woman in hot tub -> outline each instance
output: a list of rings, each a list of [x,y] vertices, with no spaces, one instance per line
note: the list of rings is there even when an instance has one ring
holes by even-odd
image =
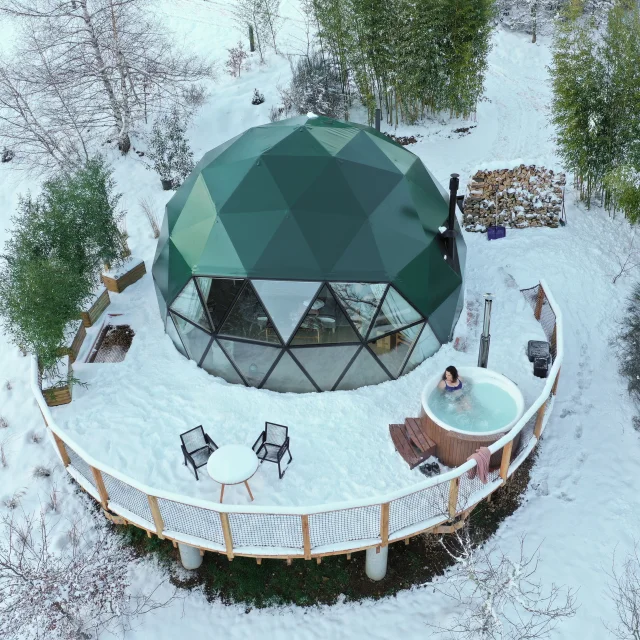
[[[463,387],[463,380],[459,376],[456,367],[452,366],[448,366],[445,370],[442,379],[438,384],[438,388],[447,392],[461,391]]]

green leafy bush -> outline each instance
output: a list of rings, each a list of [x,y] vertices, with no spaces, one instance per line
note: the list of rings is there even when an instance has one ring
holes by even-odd
[[[114,183],[109,169],[101,158],[95,158],[74,173],[61,175],[44,183],[41,195],[35,199],[28,195],[20,200],[11,238],[6,242],[0,265],[0,312],[4,329],[15,344],[37,355],[43,371],[54,375],[59,355],[65,339],[65,329],[70,321],[77,319],[83,307],[93,296],[103,264],[107,262],[117,264],[123,253],[122,236],[117,226],[118,218],[116,211],[120,195],[113,193]]]

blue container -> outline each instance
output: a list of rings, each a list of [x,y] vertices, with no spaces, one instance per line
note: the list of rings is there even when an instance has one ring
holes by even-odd
[[[506,228],[500,225],[491,226],[487,227],[487,234],[488,240],[493,240],[503,238],[506,236]]]

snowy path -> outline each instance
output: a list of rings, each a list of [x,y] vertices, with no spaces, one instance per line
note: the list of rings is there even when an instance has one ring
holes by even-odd
[[[503,241],[488,243],[483,235],[469,235],[469,287],[477,292],[510,273],[522,286],[544,276],[564,311],[566,355],[556,406],[543,441],[526,502],[499,530],[495,539],[506,552],[515,550],[523,534],[531,550],[542,542],[541,580],[579,587],[579,614],[556,630],[554,639],[598,640],[609,637],[601,621],[614,621],[614,611],[606,596],[606,570],[617,544],[618,554],[627,553],[640,526],[637,491],[639,440],[630,423],[634,413],[607,342],[623,309],[632,278],[621,279],[614,287],[612,259],[619,245],[618,224],[599,211],[586,212],[568,202],[569,227],[556,230],[529,230],[511,234]],[[544,83],[549,56],[545,43],[531,46],[527,38],[498,32],[487,79],[487,101],[480,104],[477,124],[470,135],[460,137],[452,132],[461,122],[433,123],[423,129],[403,126],[400,134],[422,132],[424,139],[413,148],[445,185],[452,170],[464,178],[481,166],[507,166],[515,161],[538,162],[557,169],[546,111],[550,91]],[[205,635],[220,629],[229,640],[243,640],[261,635],[270,639],[432,637],[424,623],[436,620],[444,625],[451,606],[428,585],[383,601],[310,610],[277,610],[244,612],[244,608],[209,604],[197,593],[171,609],[155,612],[127,637],[135,640],[170,639],[189,633]],[[3,501],[19,491],[24,509],[34,510],[47,501],[53,482],[59,487],[61,511],[69,521],[86,516],[84,505],[72,491],[59,465],[50,480],[34,480],[30,474],[35,464],[53,465],[54,455],[47,442],[33,442],[32,435],[44,435],[44,427],[28,388],[29,362],[0,337],[0,413],[10,424],[0,434],[9,454],[9,468],[0,469],[0,512],[8,513]],[[196,155],[258,122],[265,122],[269,106],[278,102],[275,86],[287,79],[288,62],[273,59],[267,67],[255,69],[239,82],[223,77],[212,88],[216,95],[192,129]],[[155,244],[137,207],[138,196],[147,194],[161,207],[167,196],[159,192],[154,176],[132,158],[118,163],[117,175],[129,213],[128,222],[134,253],[148,256]],[[226,28],[216,33],[203,21],[194,25],[183,19],[175,23],[196,51],[212,51],[219,60],[240,34]],[[9,166],[0,166],[0,241],[19,193],[38,185],[12,173]],[[194,0],[161,3],[167,14],[187,14],[193,5],[196,17],[207,11],[215,23],[215,6],[204,8]],[[258,109],[248,103],[255,86],[264,91],[268,101]],[[155,568],[136,576],[141,581],[154,580]],[[13,382],[11,391],[4,386],[5,379]]]

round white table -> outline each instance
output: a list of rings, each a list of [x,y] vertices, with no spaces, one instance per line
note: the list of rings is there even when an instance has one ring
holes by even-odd
[[[247,481],[255,474],[259,464],[259,460],[254,451],[249,446],[232,444],[221,446],[209,457],[207,464],[207,470],[211,478],[221,484],[220,502],[223,503],[225,485],[232,485],[244,483],[252,501],[254,499]]]

